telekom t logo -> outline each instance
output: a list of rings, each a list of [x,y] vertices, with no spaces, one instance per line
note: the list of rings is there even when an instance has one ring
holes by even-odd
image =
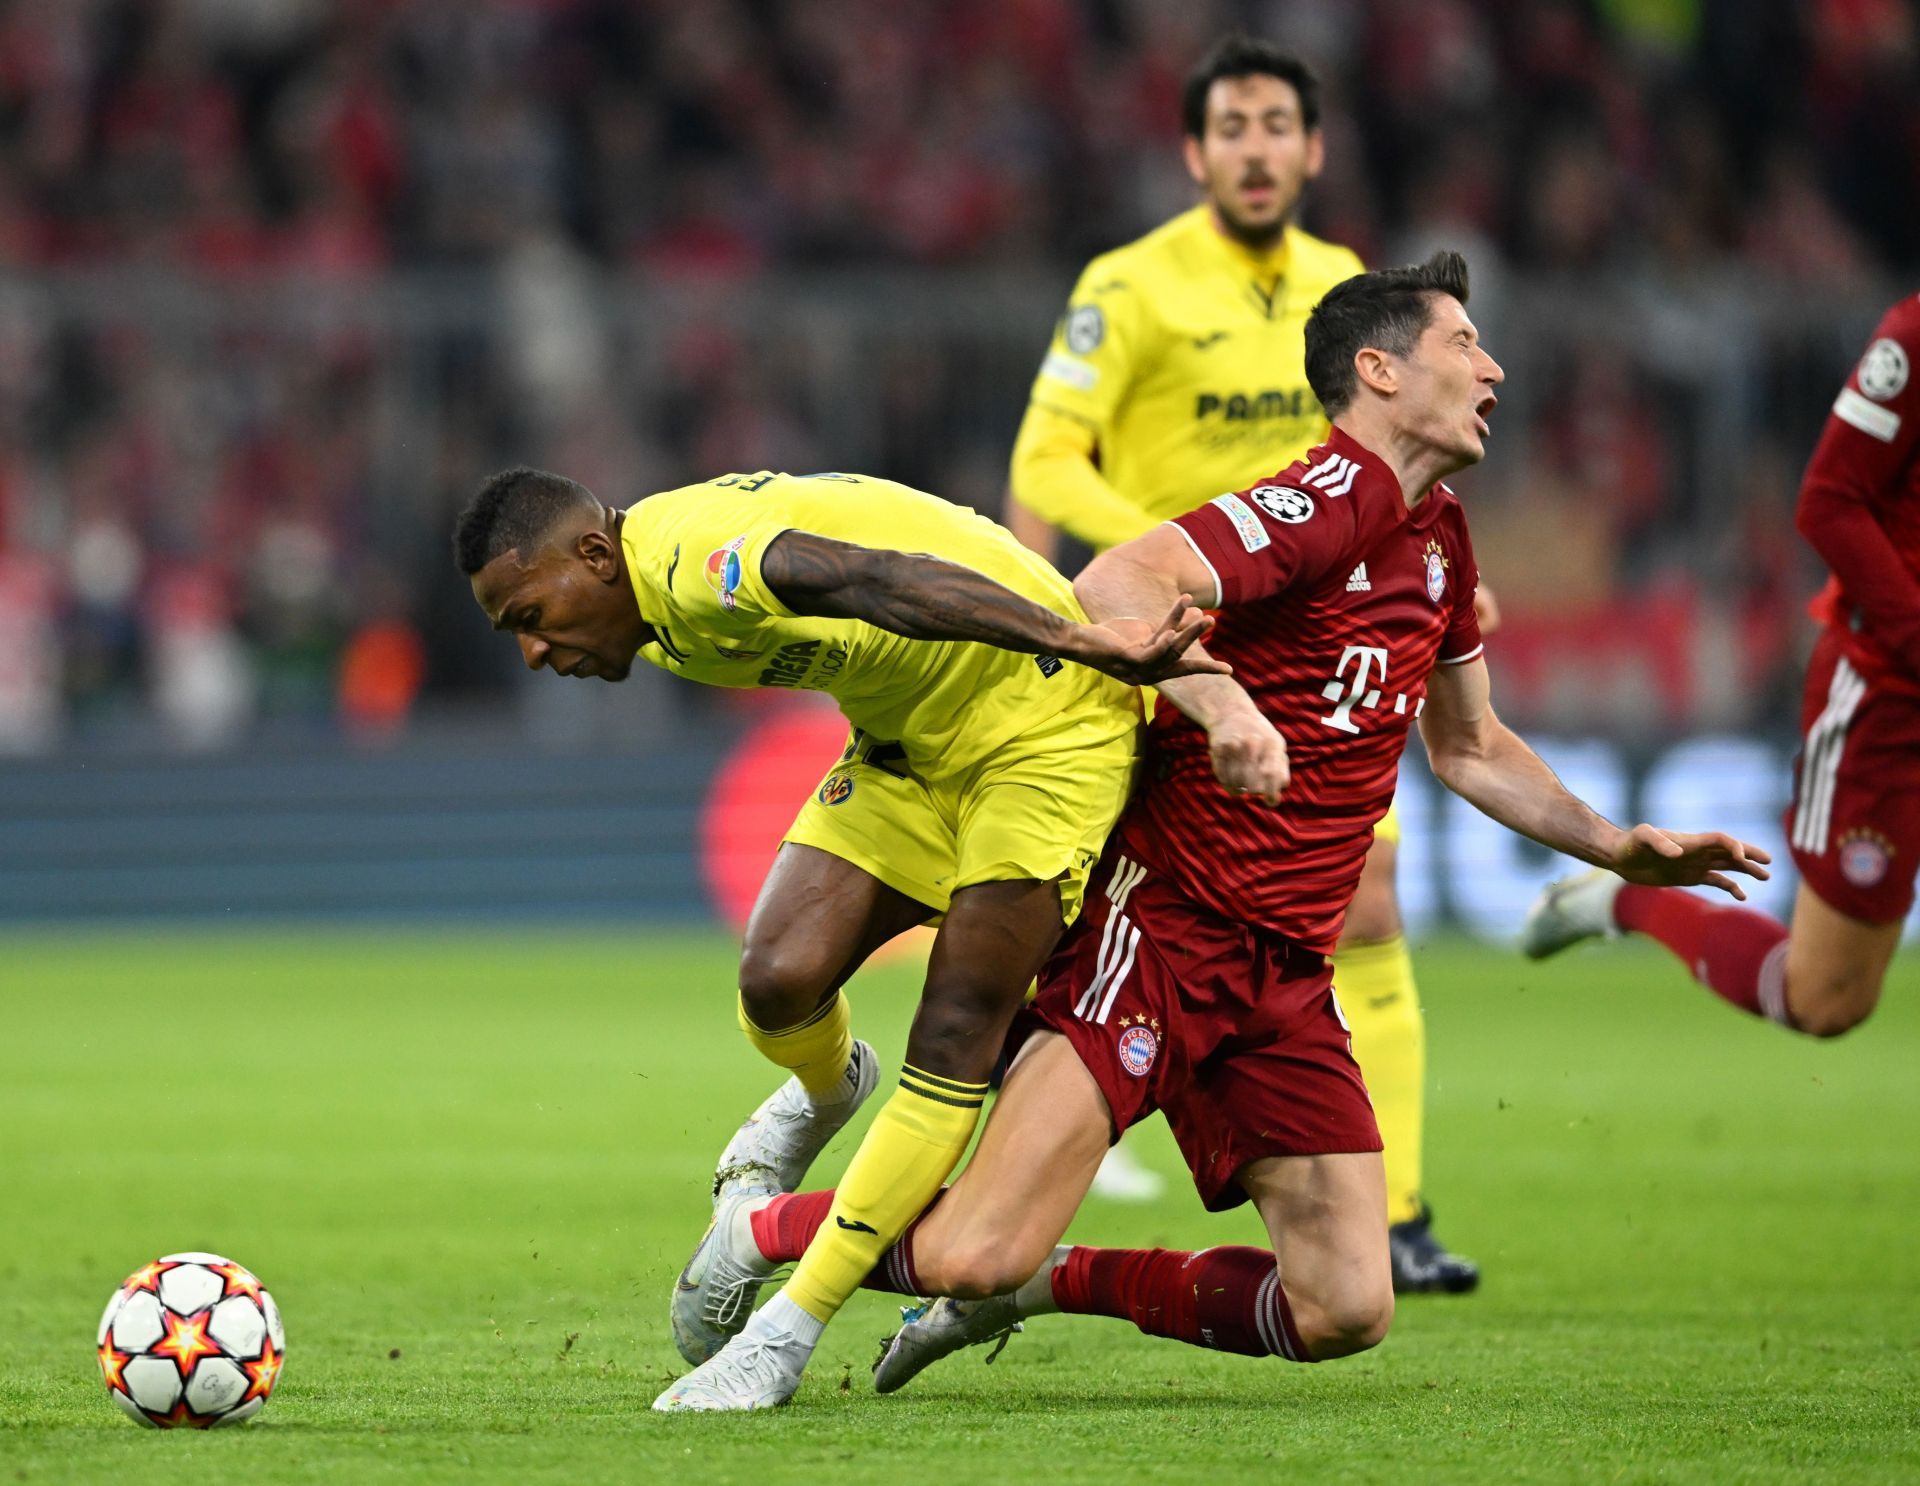
[[[1349,715],[1355,705],[1377,706],[1382,694],[1377,683],[1386,681],[1388,650],[1384,647],[1346,646],[1336,668],[1336,678],[1323,687],[1323,697],[1337,704],[1332,713],[1319,719],[1324,724],[1339,730],[1357,734],[1360,730]]]

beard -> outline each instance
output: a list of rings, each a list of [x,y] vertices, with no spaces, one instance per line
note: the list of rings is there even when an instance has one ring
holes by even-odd
[[[1220,196],[1216,195],[1211,200],[1217,218],[1228,235],[1244,246],[1256,250],[1264,250],[1273,246],[1284,234],[1292,209],[1276,213],[1270,220],[1249,221],[1241,217]]]

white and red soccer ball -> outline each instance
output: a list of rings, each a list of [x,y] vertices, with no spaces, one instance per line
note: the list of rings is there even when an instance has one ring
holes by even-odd
[[[285,1338],[277,1305],[249,1271],[217,1254],[190,1252],[168,1255],[137,1270],[124,1281],[109,1300],[97,1332],[99,1364],[113,1402],[138,1423],[153,1428],[208,1428],[243,1421],[258,1413],[273,1390],[284,1363]]]

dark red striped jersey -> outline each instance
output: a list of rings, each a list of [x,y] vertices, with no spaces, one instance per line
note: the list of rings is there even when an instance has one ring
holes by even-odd
[[[1327,440],[1285,471],[1246,490],[1221,496],[1174,522],[1218,579],[1220,610],[1207,649],[1234,666],[1234,676],[1288,742],[1292,781],[1278,809],[1230,796],[1213,775],[1206,732],[1163,701],[1150,725],[1145,780],[1119,827],[1125,851],[1177,883],[1193,900],[1225,916],[1276,932],[1316,951],[1332,950],[1378,821],[1391,804],[1407,732],[1424,707],[1432,666],[1472,660],[1483,650],[1473,604],[1478,575],[1460,503],[1439,484],[1410,512],[1388,465],[1336,428]]]
[[[1890,308],[1834,403],[1802,483],[1796,525],[1829,565],[1834,576],[1813,606],[1814,616],[1844,633],[1847,657],[1864,676],[1920,692],[1920,380],[1911,375],[1920,356],[1920,297],[1908,296]]]

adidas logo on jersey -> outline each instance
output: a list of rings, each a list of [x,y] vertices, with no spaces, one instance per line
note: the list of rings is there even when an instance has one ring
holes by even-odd
[[[1371,584],[1367,574],[1367,565],[1363,562],[1353,570],[1346,584],[1346,591],[1350,593],[1357,592],[1371,592]]]

